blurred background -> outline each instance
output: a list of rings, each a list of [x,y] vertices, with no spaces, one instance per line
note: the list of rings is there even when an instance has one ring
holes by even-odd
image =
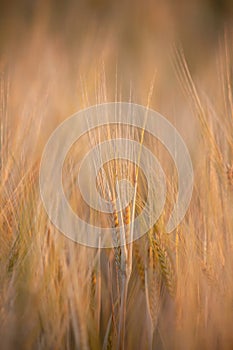
[[[210,49],[216,42],[219,33],[225,25],[232,20],[233,5],[231,0],[174,0],[156,1],[149,0],[145,1],[133,0],[120,1],[94,0],[81,0],[57,1],[53,0],[43,1],[30,0],[10,1],[1,0],[0,9],[1,47],[12,41],[12,45],[20,49],[20,45],[30,40],[35,35],[35,31],[44,33],[49,38],[60,41],[69,49],[82,46],[87,38],[92,36],[92,50],[99,41],[103,43],[110,41],[113,46],[117,44],[119,56],[127,58],[133,63],[143,56],[144,50],[149,43],[155,49],[157,43],[163,44],[169,41],[179,39],[189,56],[196,59],[201,56],[211,54]]]
[[[100,0],[40,1],[32,0],[10,1],[0,0],[0,71],[6,75],[10,86],[8,118],[24,118],[25,110],[39,104],[46,117],[46,128],[51,131],[55,124],[83,107],[103,101],[122,100],[132,100],[137,103],[148,104],[148,96],[153,80],[155,85],[154,92],[150,100],[151,106],[172,119],[176,108],[182,103],[184,112],[180,113],[178,120],[182,123],[182,115],[185,111],[183,96],[179,104],[179,89],[173,67],[174,59],[172,51],[174,45],[182,48],[190,70],[194,78],[197,76],[210,81],[217,70],[213,66],[216,62],[216,52],[226,32],[230,33],[233,13],[233,4],[231,0],[180,0],[114,1]]]

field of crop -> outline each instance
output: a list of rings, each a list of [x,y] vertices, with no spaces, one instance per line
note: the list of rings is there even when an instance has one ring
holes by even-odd
[[[84,349],[233,350],[233,68],[233,45],[232,26],[233,12],[231,1],[143,1],[108,1],[104,0],[72,1],[21,1],[11,2],[0,1],[0,272],[0,349]],[[113,125],[97,128],[82,136],[71,148],[64,163],[62,178],[65,194],[74,212],[92,224],[112,227],[114,233],[113,240],[120,243],[112,248],[89,247],[70,240],[57,229],[50,220],[42,203],[39,184],[40,165],[44,148],[52,132],[72,114],[97,104],[122,101],[139,104],[159,112],[176,128],[187,145],[193,165],[194,183],[191,201],[184,219],[171,233],[166,233],[166,225],[177,197],[177,172],[171,157],[163,145],[144,129]],[[116,136],[136,140],[136,142],[149,148],[156,156],[166,176],[167,194],[163,213],[147,232],[132,243],[127,241],[127,235],[133,234],[133,221],[142,211],[148,196],[148,184],[144,172],[129,161],[121,159],[108,161],[96,180],[87,175],[87,187],[97,186],[101,196],[111,202],[113,210],[110,214],[101,214],[85,205],[78,188],[76,179],[80,162],[86,153],[101,141],[111,139]],[[118,180],[128,179],[136,190],[132,201],[118,211],[115,206]],[[148,213],[153,213],[156,201],[149,206]]]

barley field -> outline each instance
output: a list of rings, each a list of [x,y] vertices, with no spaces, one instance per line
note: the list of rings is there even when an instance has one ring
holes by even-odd
[[[0,2],[0,268],[0,349],[84,349],[233,350],[233,344],[233,54],[233,41],[232,30],[233,8],[231,1],[192,0],[132,1],[83,0],[79,1],[22,1]],[[111,161],[105,164],[106,179],[101,175],[98,180],[87,177],[87,186],[98,186],[102,196],[106,196],[105,185],[107,180],[113,208],[112,214],[102,215],[86,206],[76,186],[77,165],[88,150],[102,140],[110,139],[115,135],[132,139],[149,148],[157,157],[166,176],[167,194],[164,210],[155,224],[137,240],[110,248],[90,247],[74,242],[59,231],[50,220],[42,203],[39,184],[39,176],[42,154],[49,137],[56,128],[71,115],[93,105],[121,101],[139,104],[159,112],[176,128],[187,145],[193,165],[194,179],[192,198],[184,219],[171,233],[166,233],[166,225],[178,193],[176,168],[173,161],[163,145],[144,130],[114,126],[100,127],[87,133],[73,145],[64,163],[63,176],[64,191],[74,212],[89,222],[113,227],[117,242],[121,226],[126,237],[133,228],[133,220],[142,210],[148,195],[148,184],[143,172],[127,160]],[[127,178],[136,189],[133,202],[120,210],[114,209],[117,175],[120,179]],[[153,205],[148,209],[153,212]]]

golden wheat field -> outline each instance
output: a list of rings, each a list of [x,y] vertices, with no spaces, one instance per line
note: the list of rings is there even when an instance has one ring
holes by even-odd
[[[233,7],[231,1],[202,0],[129,1],[85,0],[79,1],[0,1],[0,7],[0,242],[0,350],[17,349],[84,349],[233,350],[233,83],[233,42],[232,29]],[[153,138],[146,128],[136,128],[107,124],[89,131],[73,144],[65,160],[62,175],[64,191],[73,211],[92,224],[112,227],[115,246],[106,248],[88,246],[69,239],[56,228],[47,214],[41,198],[39,179],[41,161],[44,148],[52,132],[71,115],[88,107],[109,102],[126,102],[144,106],[160,113],[178,130],[186,145],[192,161],[194,177],[192,198],[184,218],[170,234],[166,230],[166,225],[178,193],[178,177],[173,160],[161,142]],[[132,242],[126,237],[134,233],[134,218],[140,215],[148,198],[148,183],[144,172],[126,159],[112,160],[104,164],[104,169],[97,179],[92,179],[88,171],[84,180],[89,189],[96,185],[102,197],[109,197],[113,210],[107,214],[98,213],[85,204],[76,183],[80,162],[84,155],[101,141],[112,139],[116,136],[134,140],[141,147],[148,147],[156,156],[164,172],[167,187],[166,200],[163,211],[147,232]],[[134,189],[133,200],[125,206],[115,207],[118,179],[128,179]],[[148,208],[149,217],[153,216],[158,198]],[[49,189],[55,179],[51,173],[47,180]],[[151,186],[156,188],[159,182],[155,179]],[[63,213],[55,208],[55,214],[59,217]],[[84,237],[91,232],[79,231]],[[126,143],[125,152],[131,152]]]

